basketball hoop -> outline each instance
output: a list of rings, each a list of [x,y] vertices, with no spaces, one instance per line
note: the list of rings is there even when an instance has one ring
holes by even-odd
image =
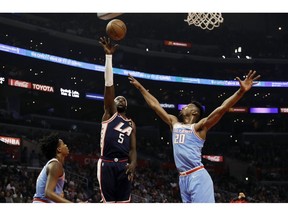
[[[103,20],[107,20],[112,19],[121,15],[123,14],[121,13],[97,13],[98,18]]]
[[[188,13],[187,18],[187,19],[183,20],[189,24],[189,25],[193,25],[192,24],[201,28],[204,29],[212,30],[213,29],[220,26],[220,23],[223,23],[224,20],[221,13]]]

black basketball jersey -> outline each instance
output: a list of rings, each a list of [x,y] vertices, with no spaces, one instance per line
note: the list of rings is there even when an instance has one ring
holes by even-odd
[[[132,120],[130,119],[124,119],[117,111],[111,118],[106,121],[102,121],[101,136],[100,144],[101,152],[101,156],[103,156],[107,158],[128,158],[129,154],[130,146],[130,136],[132,132]]]

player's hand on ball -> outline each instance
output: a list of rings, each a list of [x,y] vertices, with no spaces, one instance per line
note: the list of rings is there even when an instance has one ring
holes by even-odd
[[[118,44],[116,44],[112,45],[110,38],[102,37],[100,37],[99,43],[101,44],[106,54],[113,54],[118,47]]]

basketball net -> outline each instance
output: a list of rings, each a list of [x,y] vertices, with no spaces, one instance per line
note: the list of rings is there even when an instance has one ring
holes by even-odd
[[[223,23],[224,20],[221,13],[188,13],[187,17],[188,18],[183,21],[187,22],[190,25],[194,25],[199,27],[203,29],[206,29],[211,30],[215,28],[220,26],[220,23]]]

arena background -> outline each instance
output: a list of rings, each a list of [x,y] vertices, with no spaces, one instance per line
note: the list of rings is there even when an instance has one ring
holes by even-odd
[[[288,112],[287,97],[287,32],[287,13],[223,13],[224,21],[219,27],[211,31],[188,25],[184,20],[188,13],[125,13],[118,17],[126,23],[128,31],[125,39],[119,42],[120,47],[113,59],[113,66],[123,72],[128,71],[162,75],[157,77],[176,76],[204,79],[233,81],[236,76],[242,76],[251,69],[256,70],[261,76],[261,82],[269,83],[268,87],[254,87],[219,123],[208,135],[203,152],[203,162],[214,180],[216,203],[228,203],[240,193],[244,192],[249,202],[258,203],[287,203],[287,116]],[[103,113],[103,72],[77,67],[82,62],[98,65],[104,65],[104,53],[98,42],[99,37],[105,35],[105,27],[108,21],[99,19],[96,13],[1,13],[0,18],[1,31],[0,38],[1,49],[0,56],[0,136],[1,190],[8,201],[29,203],[35,191],[35,182],[40,169],[45,161],[39,150],[38,141],[44,135],[54,131],[60,132],[69,145],[71,154],[66,164],[67,180],[65,187],[65,196],[72,201],[87,200],[97,204],[100,200],[95,164],[99,156],[100,121]],[[133,203],[181,203],[177,182],[177,174],[173,162],[171,140],[169,129],[146,105],[140,94],[130,86],[127,77],[119,74],[114,76],[117,94],[125,96],[128,100],[128,113],[137,125],[137,149],[139,161],[133,189]],[[168,112],[178,114],[178,104],[187,104],[191,99],[199,100],[205,107],[207,115],[238,88],[234,86],[222,85],[206,85],[139,79],[159,100]],[[42,54],[27,57],[29,51],[33,51]],[[254,113],[251,108],[261,108],[259,113]],[[19,55],[18,49],[23,49],[23,55]],[[45,54],[50,55],[49,60],[45,60]],[[64,61],[63,57],[67,64],[58,64]],[[56,56],[62,58],[50,58]]]

